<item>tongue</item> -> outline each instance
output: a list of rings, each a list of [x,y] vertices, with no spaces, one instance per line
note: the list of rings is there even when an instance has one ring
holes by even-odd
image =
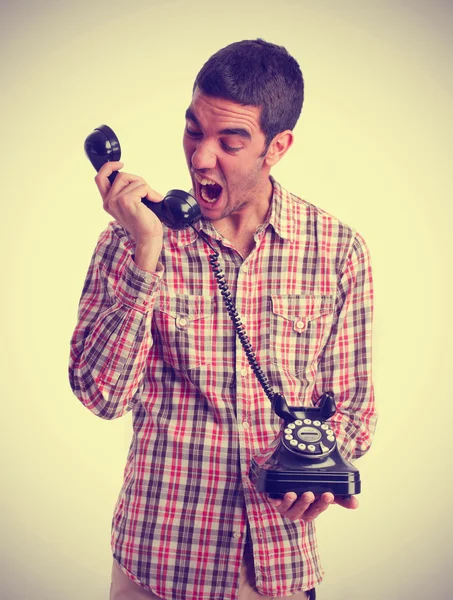
[[[216,184],[213,184],[209,185],[204,185],[203,188],[205,193],[211,200],[216,198],[220,195],[222,188],[220,185]]]

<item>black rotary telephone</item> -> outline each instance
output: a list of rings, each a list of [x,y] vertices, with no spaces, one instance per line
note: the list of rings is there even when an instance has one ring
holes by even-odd
[[[258,490],[267,492],[272,497],[280,497],[291,491],[300,495],[306,491],[311,491],[317,496],[325,492],[331,492],[336,496],[348,496],[360,493],[361,489],[360,475],[358,469],[344,459],[338,450],[335,434],[327,421],[337,410],[332,392],[325,392],[319,400],[316,407],[289,407],[281,394],[274,394],[273,409],[285,422],[279,435],[265,451],[252,459],[250,478]]]
[[[331,492],[336,496],[348,496],[360,493],[361,489],[360,475],[358,469],[344,459],[339,452],[334,432],[327,420],[337,412],[332,391],[324,393],[314,407],[290,407],[282,395],[274,391],[258,363],[251,344],[239,317],[218,262],[219,254],[202,232],[197,232],[214,252],[209,259],[229,316],[253,371],[268,398],[275,413],[282,418],[284,425],[273,443],[263,452],[251,460],[250,477],[258,491],[267,493],[272,497],[281,497],[287,492],[295,492],[298,496],[307,491],[320,495],[325,492]],[[161,202],[154,203],[142,198],[143,203],[154,212],[165,225],[176,230],[192,227],[202,216],[195,198],[182,190],[170,190]],[[106,161],[120,161],[121,151],[118,138],[110,127],[102,124],[85,139],[85,152],[97,172]],[[112,184],[119,171],[115,171],[108,177]]]

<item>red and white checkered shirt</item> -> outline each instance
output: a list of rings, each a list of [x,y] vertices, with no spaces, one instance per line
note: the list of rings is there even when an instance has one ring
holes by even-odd
[[[167,600],[236,600],[247,529],[252,543],[258,591],[269,596],[286,596],[314,587],[323,576],[316,544],[314,523],[293,522],[281,516],[263,493],[256,492],[248,477],[251,459],[273,442],[281,423],[252,372],[223,303],[208,260],[212,252],[199,234],[190,228],[179,232],[166,229],[159,267],[155,275],[142,270],[133,262],[134,242],[118,222],[111,222],[99,239],[88,272],[79,307],[79,319],[71,343],[70,380],[74,393],[87,408],[103,419],[115,419],[133,410],[133,437],[112,524],[113,555],[133,581]],[[255,234],[256,245],[245,261],[207,220],[196,223],[219,249],[219,260],[240,316],[261,365],[275,391],[282,393],[290,405],[312,405],[325,390],[333,390],[338,409],[332,420],[340,451],[347,460],[357,458],[368,450],[376,421],[371,373],[372,278],[367,248],[360,234],[322,210],[290,194],[272,179],[274,190],[269,219]]]

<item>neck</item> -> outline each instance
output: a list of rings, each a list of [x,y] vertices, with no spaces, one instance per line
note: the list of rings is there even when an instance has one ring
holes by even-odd
[[[272,182],[268,179],[262,190],[257,192],[249,203],[244,204],[241,209],[214,223],[215,228],[223,235],[229,239],[243,236],[252,235],[261,224],[263,224],[268,214],[271,203],[273,191]]]
[[[271,181],[268,180],[264,189],[259,195],[259,199],[255,196],[252,202],[246,204],[238,211],[221,220],[217,221],[213,224],[216,230],[232,244],[240,253],[244,258],[250,253],[254,245],[254,235],[258,227],[264,223],[268,214],[272,199],[273,187]]]

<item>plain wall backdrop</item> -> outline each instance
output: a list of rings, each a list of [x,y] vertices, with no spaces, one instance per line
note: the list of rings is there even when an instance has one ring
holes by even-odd
[[[118,1],[2,1],[0,22],[1,74],[1,160],[2,330],[1,537],[1,598],[9,600],[100,600],[108,598],[111,566],[110,521],[121,483],[131,431],[130,416],[110,423],[96,418],[73,397],[67,378],[69,342],[76,320],[78,302],[92,251],[108,220],[93,180],[95,173],[83,153],[84,137],[102,122],[111,126],[120,138],[126,171],[140,174],[158,191],[190,186],[181,144],[185,110],[190,101],[193,78],[211,53],[234,40],[260,37],[286,46],[301,64],[306,84],[306,99],[293,147],[273,173],[284,186],[351,225],[365,237],[371,252],[375,284],[374,375],[380,419],[371,453],[359,461],[363,486],[359,510],[348,512],[334,505],[316,521],[326,577],[319,590],[319,600],[451,599],[452,536],[451,385],[451,265],[453,97],[453,4],[447,0],[381,1],[326,0],[194,2]]]

